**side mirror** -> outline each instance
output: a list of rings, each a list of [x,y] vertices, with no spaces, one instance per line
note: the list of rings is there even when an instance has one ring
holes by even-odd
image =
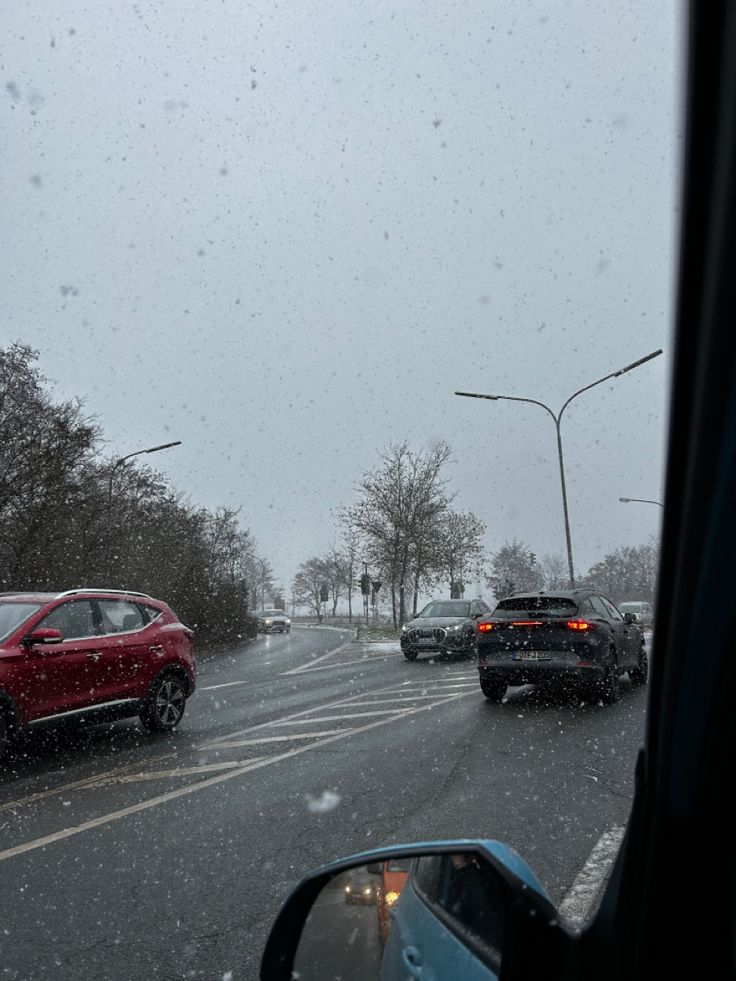
[[[484,615],[482,612],[479,611],[475,613],[472,616],[473,619],[478,620],[482,619]]]
[[[59,643],[63,641],[63,634],[59,629],[51,628],[38,628],[25,637],[23,640],[24,645],[31,647],[37,645],[46,645]]]
[[[414,977],[461,977],[494,980],[500,976],[502,963],[508,960],[516,976],[561,976],[579,933],[564,923],[526,863],[511,849],[496,841],[462,841],[401,846],[351,856],[308,874],[288,898],[273,924],[262,958],[260,981],[320,981],[329,977],[389,981]]]
[[[624,614],[624,621],[630,624],[640,622],[640,618],[639,615],[632,612],[628,612]]]

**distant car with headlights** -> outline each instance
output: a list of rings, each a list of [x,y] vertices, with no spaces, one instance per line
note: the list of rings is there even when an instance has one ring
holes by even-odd
[[[256,614],[258,626],[258,632],[266,634],[275,632],[286,633],[290,633],[291,620],[282,609],[272,608],[259,611]]]
[[[362,869],[357,869],[348,874],[343,886],[343,894],[346,903],[352,904],[373,905],[376,901],[376,885],[374,877]]]
[[[490,616],[491,608],[481,600],[448,599],[450,600],[434,600],[427,604],[417,616],[405,624],[402,628],[400,641],[401,649],[407,660],[414,661],[420,653],[441,654],[457,653],[468,657],[473,655],[475,647],[476,624],[479,619]]]

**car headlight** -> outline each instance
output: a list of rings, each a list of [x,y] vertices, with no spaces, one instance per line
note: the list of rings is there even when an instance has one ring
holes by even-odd
[[[266,625],[270,625],[272,624],[272,620],[268,619],[267,619],[264,621]]]
[[[402,625],[401,629],[401,633],[403,634],[406,633],[407,629],[407,627]]]
[[[460,632],[463,628],[462,623],[457,625],[453,625],[446,628],[448,633],[456,633]]]

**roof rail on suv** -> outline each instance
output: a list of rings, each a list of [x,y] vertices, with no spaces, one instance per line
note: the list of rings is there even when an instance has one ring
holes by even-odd
[[[149,599],[153,599],[150,595],[145,593],[131,590],[108,589],[98,588],[77,588],[64,591],[56,595],[56,599],[81,593],[97,593],[138,596]]]

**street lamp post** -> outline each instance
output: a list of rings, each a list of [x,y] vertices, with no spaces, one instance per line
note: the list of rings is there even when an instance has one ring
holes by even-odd
[[[114,475],[117,469],[125,462],[133,457],[144,454],[150,454],[182,444],[179,440],[133,452],[117,459],[112,465],[110,471],[108,487],[107,513],[108,517],[112,509],[113,481]],[[107,545],[105,551],[105,566],[108,570],[111,564],[110,560],[111,556],[111,541],[108,537]]]
[[[512,396],[472,393],[456,391],[454,394],[461,397],[476,398],[497,401],[501,400],[527,403],[539,406],[551,416],[555,424],[556,432],[566,541],[568,561],[570,584],[574,585],[574,568],[564,464],[563,450],[561,434],[561,420],[566,408],[578,396],[596,386],[610,379],[616,378],[638,367],[662,354],[662,350],[658,349],[644,357],[587,385],[575,392],[566,400],[557,414],[550,407],[538,400]]]
[[[180,445],[182,441],[176,441],[133,452],[117,459],[113,464],[110,470],[108,493],[108,509],[112,504],[112,494],[114,474],[118,467],[128,460],[139,455],[154,453],[165,449]]]
[[[664,507],[663,503],[659,501],[654,500],[642,499],[638,499],[626,497],[620,497],[618,501],[625,503],[637,502],[638,503],[645,503],[652,504],[658,506],[663,509]]]

